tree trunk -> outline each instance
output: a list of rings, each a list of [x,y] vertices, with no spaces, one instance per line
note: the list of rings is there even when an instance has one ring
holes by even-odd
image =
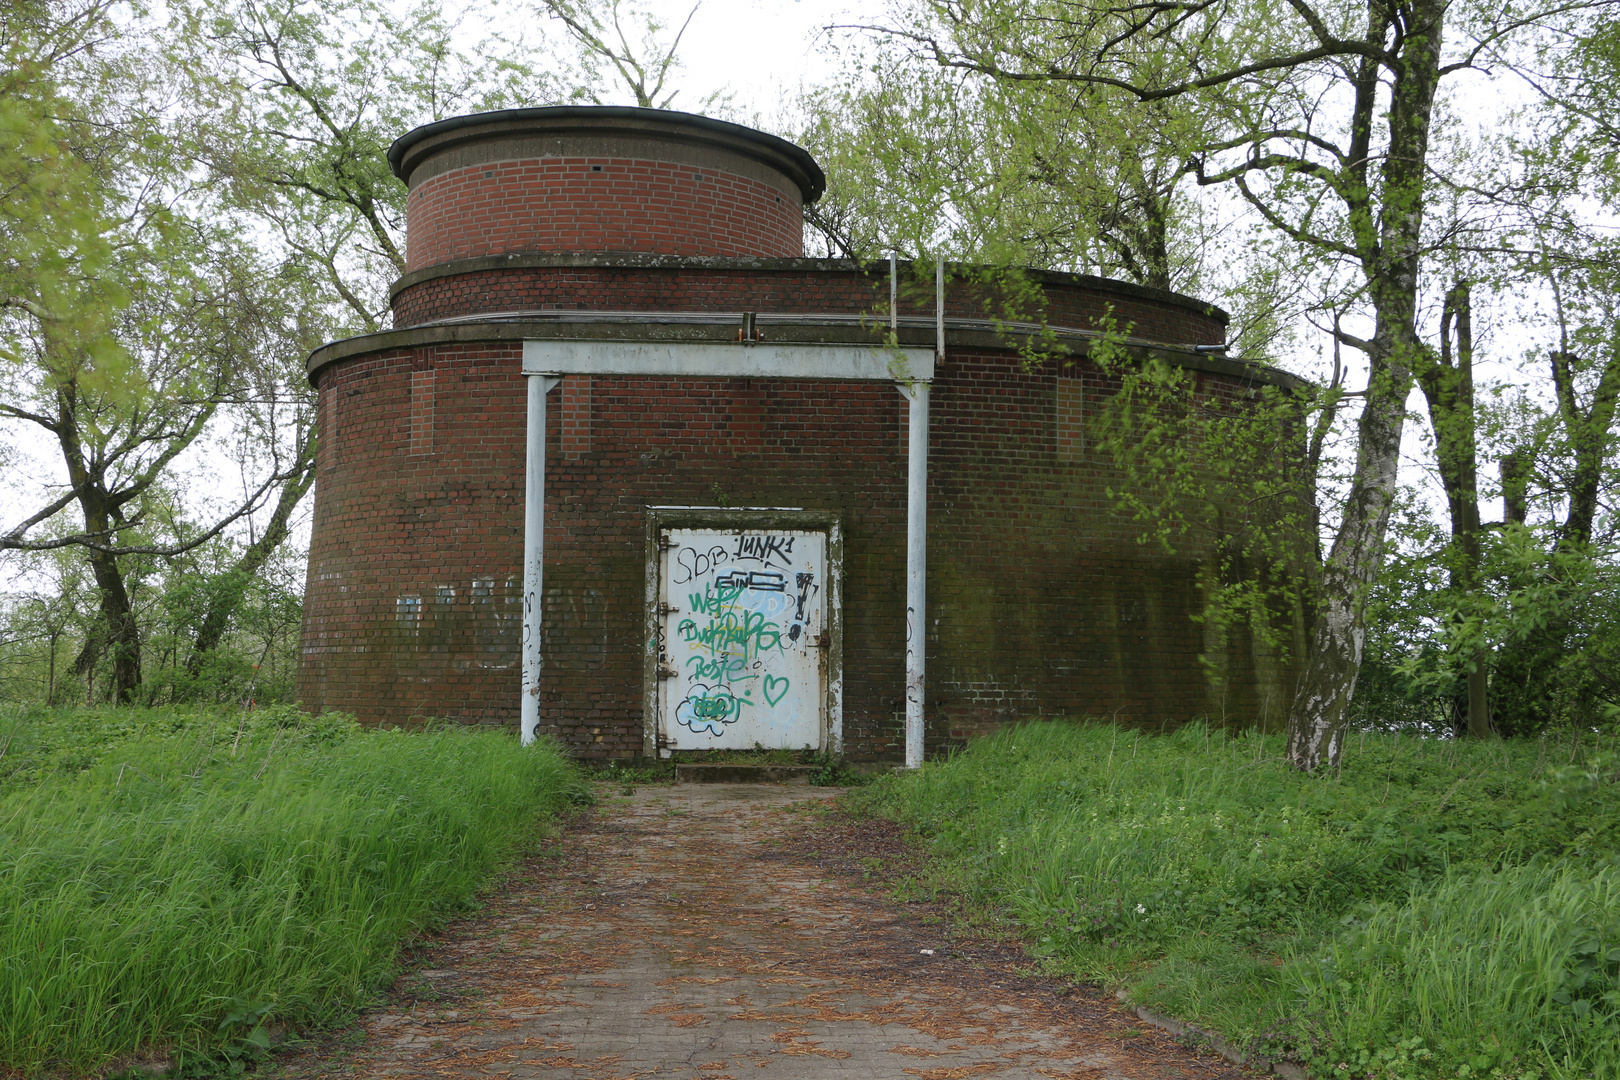
[[[1324,565],[1320,580],[1321,606],[1314,624],[1306,671],[1297,690],[1288,719],[1287,758],[1297,767],[1308,772],[1337,767],[1365,639],[1364,617],[1367,594],[1383,562],[1383,542],[1395,488],[1409,377],[1405,365],[1392,359],[1376,365],[1358,430],[1357,464],[1340,528]]]
[[[89,548],[87,555],[99,596],[98,625],[88,637],[76,665],[80,670],[90,670],[104,651],[112,655],[111,701],[116,705],[130,704],[141,683],[141,635],[122,570],[116,554]],[[112,542],[114,527],[123,523],[120,511],[97,477],[93,481],[81,482],[78,499],[88,533],[102,537],[103,542]],[[81,466],[74,478],[83,475],[82,459],[69,456],[70,471],[75,464]]]
[[[105,628],[105,645],[112,658],[111,696],[115,705],[129,705],[141,683],[141,640],[139,628],[122,573],[115,556],[92,551],[89,561],[98,586],[100,597],[100,616]]]
[[[1567,517],[1559,531],[1559,542],[1584,547],[1589,544],[1597,509],[1603,468],[1613,436],[1611,430],[1620,398],[1620,349],[1616,349],[1605,363],[1589,405],[1583,407],[1579,401],[1575,383],[1576,357],[1563,351],[1552,353],[1551,362],[1560,415],[1576,466],[1570,483]]]
[[[1380,167],[1382,184],[1376,205],[1363,186],[1349,196],[1352,231],[1375,317],[1374,338],[1361,344],[1370,365],[1365,407],[1358,423],[1357,460],[1340,527],[1323,568],[1321,601],[1306,667],[1289,713],[1287,751],[1290,762],[1306,772],[1336,767],[1363,652],[1365,606],[1370,586],[1382,566],[1384,539],[1395,488],[1411,367],[1419,353],[1416,314],[1423,245],[1422,226],[1428,183],[1427,148],[1439,75],[1446,0],[1415,0],[1402,8],[1404,42],[1398,67],[1387,68],[1388,103],[1379,100],[1375,67],[1363,61],[1352,123],[1356,163],[1367,160],[1367,134],[1381,116],[1388,125],[1388,146]],[[1369,40],[1383,42],[1391,10],[1374,4],[1368,8]]]
[[[1469,284],[1459,281],[1444,299],[1439,354],[1420,353],[1418,381],[1423,390],[1436,443],[1436,461],[1447,501],[1451,532],[1449,584],[1454,597],[1463,602],[1478,591],[1482,559],[1478,494],[1475,394],[1472,373],[1471,303]],[[1467,692],[1466,735],[1483,739],[1493,734],[1489,716],[1488,686],[1489,660],[1488,650],[1469,648],[1465,663]]]
[[[1530,461],[1525,451],[1516,450],[1503,455],[1499,462],[1499,472],[1504,504],[1504,523],[1524,525],[1526,521],[1528,484],[1530,467]]]
[[[236,564],[226,573],[224,586],[211,601],[197,632],[186,667],[190,676],[195,679],[201,672],[206,655],[218,647],[242,601],[246,585],[263,567],[288,534],[292,513],[313,484],[315,477],[315,432],[312,427],[299,451],[302,471],[289,478],[282,489],[274,512],[264,534],[246,548]]]

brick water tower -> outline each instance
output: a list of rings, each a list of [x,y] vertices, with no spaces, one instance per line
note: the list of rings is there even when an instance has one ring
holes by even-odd
[[[1071,352],[1066,364],[1028,365],[1018,346],[1035,328],[999,324],[979,288],[900,290],[891,310],[891,265],[802,258],[803,207],[823,193],[823,172],[803,149],[746,127],[687,114],[631,108],[556,107],[462,116],[410,131],[389,150],[390,165],[409,188],[407,273],[392,286],[394,329],[321,347],[307,368],[319,395],[320,452],[303,633],[301,696],[307,708],[347,710],[372,723],[439,717],[553,734],[584,757],[617,758],[719,748],[810,747],[862,760],[897,760],[931,751],[1020,718],[1091,714],[1170,723],[1210,714],[1278,719],[1291,697],[1297,664],[1253,633],[1231,633],[1215,648],[1195,621],[1207,551],[1145,549],[1105,491],[1120,480],[1090,428],[1118,379],[1085,357],[1104,319],[1130,327],[1133,348],[1196,372],[1200,393],[1241,402],[1258,386],[1291,384],[1283,373],[1218,355],[1227,316],[1195,299],[1099,278],[1039,272],[1046,325]]]

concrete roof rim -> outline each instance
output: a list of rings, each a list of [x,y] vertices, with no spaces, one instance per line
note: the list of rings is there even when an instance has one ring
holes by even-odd
[[[529,321],[494,321],[421,326],[368,334],[330,342],[313,351],[306,362],[306,376],[313,387],[319,372],[329,365],[370,353],[445,344],[520,343],[526,340],[560,339],[556,331],[560,321],[540,323]],[[1199,353],[1186,346],[1147,343],[1126,346],[1142,355],[1159,355],[1178,366],[1276,386],[1297,394],[1310,385],[1303,378],[1252,360]],[[952,335],[947,325],[947,347],[955,336],[957,346],[1007,350],[1007,337],[975,328]],[[900,340],[902,346],[924,347],[933,345],[932,327],[901,327],[903,335],[917,337],[917,341]],[[833,344],[879,344],[878,336],[852,341],[846,333],[824,343]],[[655,341],[659,338],[622,335],[600,340]],[[686,339],[730,343],[730,337]],[[646,322],[596,325],[646,326]],[[1095,337],[1075,338],[1088,345]],[[562,339],[578,339],[577,333]]]
[[[735,329],[749,313],[743,310],[672,311],[581,309],[556,308],[486,312],[416,323],[405,329],[456,326],[479,323],[535,322],[543,325],[642,324],[696,326],[725,326]],[[984,332],[1025,337],[1046,332],[1060,338],[1099,340],[1105,332],[1078,327],[949,315],[944,321],[947,333]],[[753,311],[757,325],[784,327],[858,327],[880,333],[890,321],[876,314],[793,313]],[[1196,353],[1208,347],[1196,342],[1170,342],[1124,335],[1118,339],[1121,344],[1135,348],[1159,348]],[[892,321],[897,328],[935,330],[939,322],[935,315],[897,317]]]
[[[389,286],[390,304],[405,290],[428,281],[464,274],[506,269],[599,267],[603,269],[658,270],[706,269],[713,270],[746,270],[756,272],[855,272],[887,279],[889,264],[886,259],[861,262],[856,260],[800,257],[666,255],[634,252],[516,252],[452,260],[406,272]],[[1081,287],[1164,303],[1210,317],[1224,327],[1230,324],[1230,314],[1218,306],[1182,294],[1125,281],[1068,271],[1022,267],[1043,283]],[[909,273],[918,265],[914,260],[901,260],[899,266]],[[972,265],[947,261],[947,269]]]
[[[785,139],[745,125],[682,111],[622,106],[588,106],[568,105],[499,110],[455,116],[418,127],[397,138],[386,153],[392,172],[406,184],[421,161],[436,151],[494,135],[510,134],[528,128],[533,134],[543,134],[549,126],[560,132],[597,128],[620,133],[653,132],[682,141],[722,146],[780,170],[799,187],[804,203],[813,203],[826,191],[826,174],[808,151]]]

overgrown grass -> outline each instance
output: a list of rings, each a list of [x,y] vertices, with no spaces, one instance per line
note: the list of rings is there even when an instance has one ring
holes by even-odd
[[[523,749],[504,733],[447,728],[420,733],[362,732],[344,717],[310,719],[284,708],[254,718],[135,710],[11,714],[0,721],[0,901],[0,1064],[87,1072],[133,1053],[203,1054],[264,1041],[269,1025],[330,1022],[388,978],[404,937],[468,903],[489,876],[533,830],[538,817],[561,807],[581,790],[574,771],[550,745]]]
[[[967,900],[1010,916],[1054,965],[1079,977],[1123,987],[1137,1003],[1210,1027],[1256,1051],[1297,1055],[1319,1076],[1422,1077],[1513,1076],[1607,1080],[1620,1077],[1620,801],[1612,755],[1574,744],[1464,744],[1385,735],[1352,740],[1339,776],[1303,777],[1281,762],[1281,740],[1254,735],[1231,738],[1197,725],[1157,737],[1101,724],[1042,723],[1003,732],[916,774],[880,780],[859,802],[910,823],[940,854],[939,878],[965,890]]]

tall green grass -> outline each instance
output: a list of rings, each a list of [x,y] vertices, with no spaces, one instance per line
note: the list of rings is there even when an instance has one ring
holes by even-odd
[[[1613,866],[1594,870],[1561,860],[1553,864],[1513,867],[1494,874],[1449,874],[1429,888],[1415,890],[1406,901],[1382,904],[1291,966],[1309,1014],[1322,1017],[1352,1074],[1398,1061],[1402,1050],[1424,1049],[1441,1072],[1466,1063],[1470,1071],[1545,1072],[1557,1076],[1615,1076],[1620,1065],[1620,872]]]
[[[1231,738],[1197,725],[1156,737],[1102,724],[1032,724],[980,741],[949,761],[879,783],[861,797],[867,806],[909,822],[943,857],[937,872],[975,903],[1007,913],[1053,964],[1080,977],[1125,987],[1135,1001],[1217,1029],[1240,1044],[1304,1057],[1323,1075],[1415,1077],[1487,1074],[1611,1078],[1620,1076],[1620,903],[1614,857],[1620,840],[1620,792],[1602,756],[1572,745],[1464,744],[1385,736],[1354,740],[1336,777],[1307,778],[1283,764],[1279,740],[1254,734]]]
[[[100,760],[85,771],[47,767],[31,782],[7,781],[0,791],[0,1062],[14,1067],[90,1069],[136,1050],[206,1051],[261,1032],[264,1023],[316,1023],[333,1018],[387,978],[404,937],[467,901],[545,813],[556,810],[578,790],[572,768],[548,745],[521,749],[508,734],[474,730],[363,733],[327,719],[316,723],[284,717],[252,726],[211,720],[104,742]]]

